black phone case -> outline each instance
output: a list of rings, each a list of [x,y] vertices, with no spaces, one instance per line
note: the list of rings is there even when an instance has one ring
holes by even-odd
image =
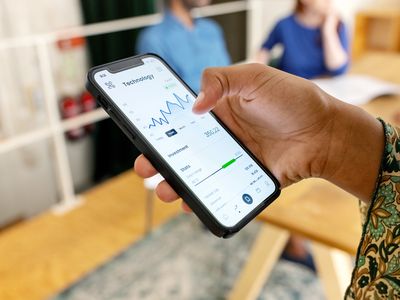
[[[210,231],[219,237],[228,238],[237,232],[254,218],[280,195],[280,185],[278,181],[258,160],[231,132],[218,118],[217,116],[210,112],[213,116],[220,124],[250,156],[272,180],[275,185],[275,190],[273,194],[266,199],[249,214],[242,219],[238,224],[232,227],[227,227],[221,224],[210,212],[161,156],[157,152],[155,148],[148,142],[140,132],[103,90],[97,84],[94,79],[94,74],[105,69],[112,73],[118,72],[141,65],[141,59],[149,56],[159,59],[184,86],[195,96],[197,96],[191,89],[162,58],[155,54],[147,54],[135,56],[98,66],[91,68],[88,73],[86,86],[88,90],[102,107],[136,147],[142,152],[157,169],[174,190],[179,194]]]

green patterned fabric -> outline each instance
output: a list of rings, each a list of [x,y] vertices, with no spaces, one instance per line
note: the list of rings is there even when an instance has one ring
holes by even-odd
[[[346,299],[400,299],[400,242],[400,146],[399,129],[393,127],[381,121],[384,127],[386,140],[377,187],[369,207],[361,205],[361,210],[364,214],[363,234],[358,251],[355,268],[353,272],[351,284],[346,293]]]

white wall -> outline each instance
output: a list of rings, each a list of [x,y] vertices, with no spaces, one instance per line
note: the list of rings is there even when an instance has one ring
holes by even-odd
[[[57,200],[57,183],[54,170],[54,155],[51,143],[47,140],[27,146],[21,149],[0,155],[0,225],[9,222],[14,218],[30,216],[51,207]],[[16,50],[0,51],[0,66],[3,71],[0,75],[0,79],[3,87],[0,92],[0,138],[8,137],[41,127],[47,122],[37,56],[34,47],[27,47]],[[52,31],[58,29],[81,24],[80,0],[0,0],[0,38],[8,38]],[[90,154],[91,140],[85,139],[73,144],[68,147],[74,181],[77,186],[87,185],[91,175]],[[70,63],[65,62],[65,58],[55,52],[53,64],[55,74],[61,74],[68,63],[68,69],[73,68]],[[78,63],[80,76],[76,76],[76,91],[83,91],[86,68],[84,63]],[[62,75],[57,76],[58,89],[62,88]],[[81,56],[85,55],[85,49],[81,49]]]

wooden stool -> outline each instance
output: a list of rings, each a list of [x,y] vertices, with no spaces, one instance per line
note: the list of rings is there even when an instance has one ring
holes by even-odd
[[[260,231],[249,256],[247,262],[239,276],[229,296],[230,300],[248,300],[257,298],[274,265],[279,258],[291,233],[300,235],[310,240],[318,274],[324,287],[327,299],[342,299],[350,282],[353,265],[352,258],[356,253],[357,248],[361,235],[361,220],[358,205],[358,200],[354,197],[325,181],[317,179],[309,179],[284,190],[280,198],[267,208],[259,217],[264,224]]]
[[[155,195],[154,191],[157,186],[164,178],[159,174],[149,178],[144,179],[144,186],[146,190],[146,207],[145,228],[145,234],[149,233],[152,229],[153,223],[153,210]]]

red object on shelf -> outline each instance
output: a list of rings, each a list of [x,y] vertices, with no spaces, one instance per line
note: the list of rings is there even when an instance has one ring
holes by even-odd
[[[86,113],[92,111],[96,109],[96,102],[92,95],[87,91],[85,91],[81,94],[80,99],[80,105],[83,113]],[[93,131],[94,130],[94,126],[93,124],[89,124],[84,126],[87,133],[89,133]]]
[[[86,43],[86,41],[84,37],[76,37],[72,38],[66,39],[61,39],[57,41],[57,45],[60,50],[72,49],[73,48],[84,46]]]
[[[73,97],[67,96],[61,100],[61,114],[63,118],[63,119],[67,119],[75,117],[79,115],[81,110],[78,103]],[[85,134],[85,133],[84,129],[80,127],[81,128],[75,128],[67,131],[66,133],[67,137],[71,140],[76,140],[82,138]]]

